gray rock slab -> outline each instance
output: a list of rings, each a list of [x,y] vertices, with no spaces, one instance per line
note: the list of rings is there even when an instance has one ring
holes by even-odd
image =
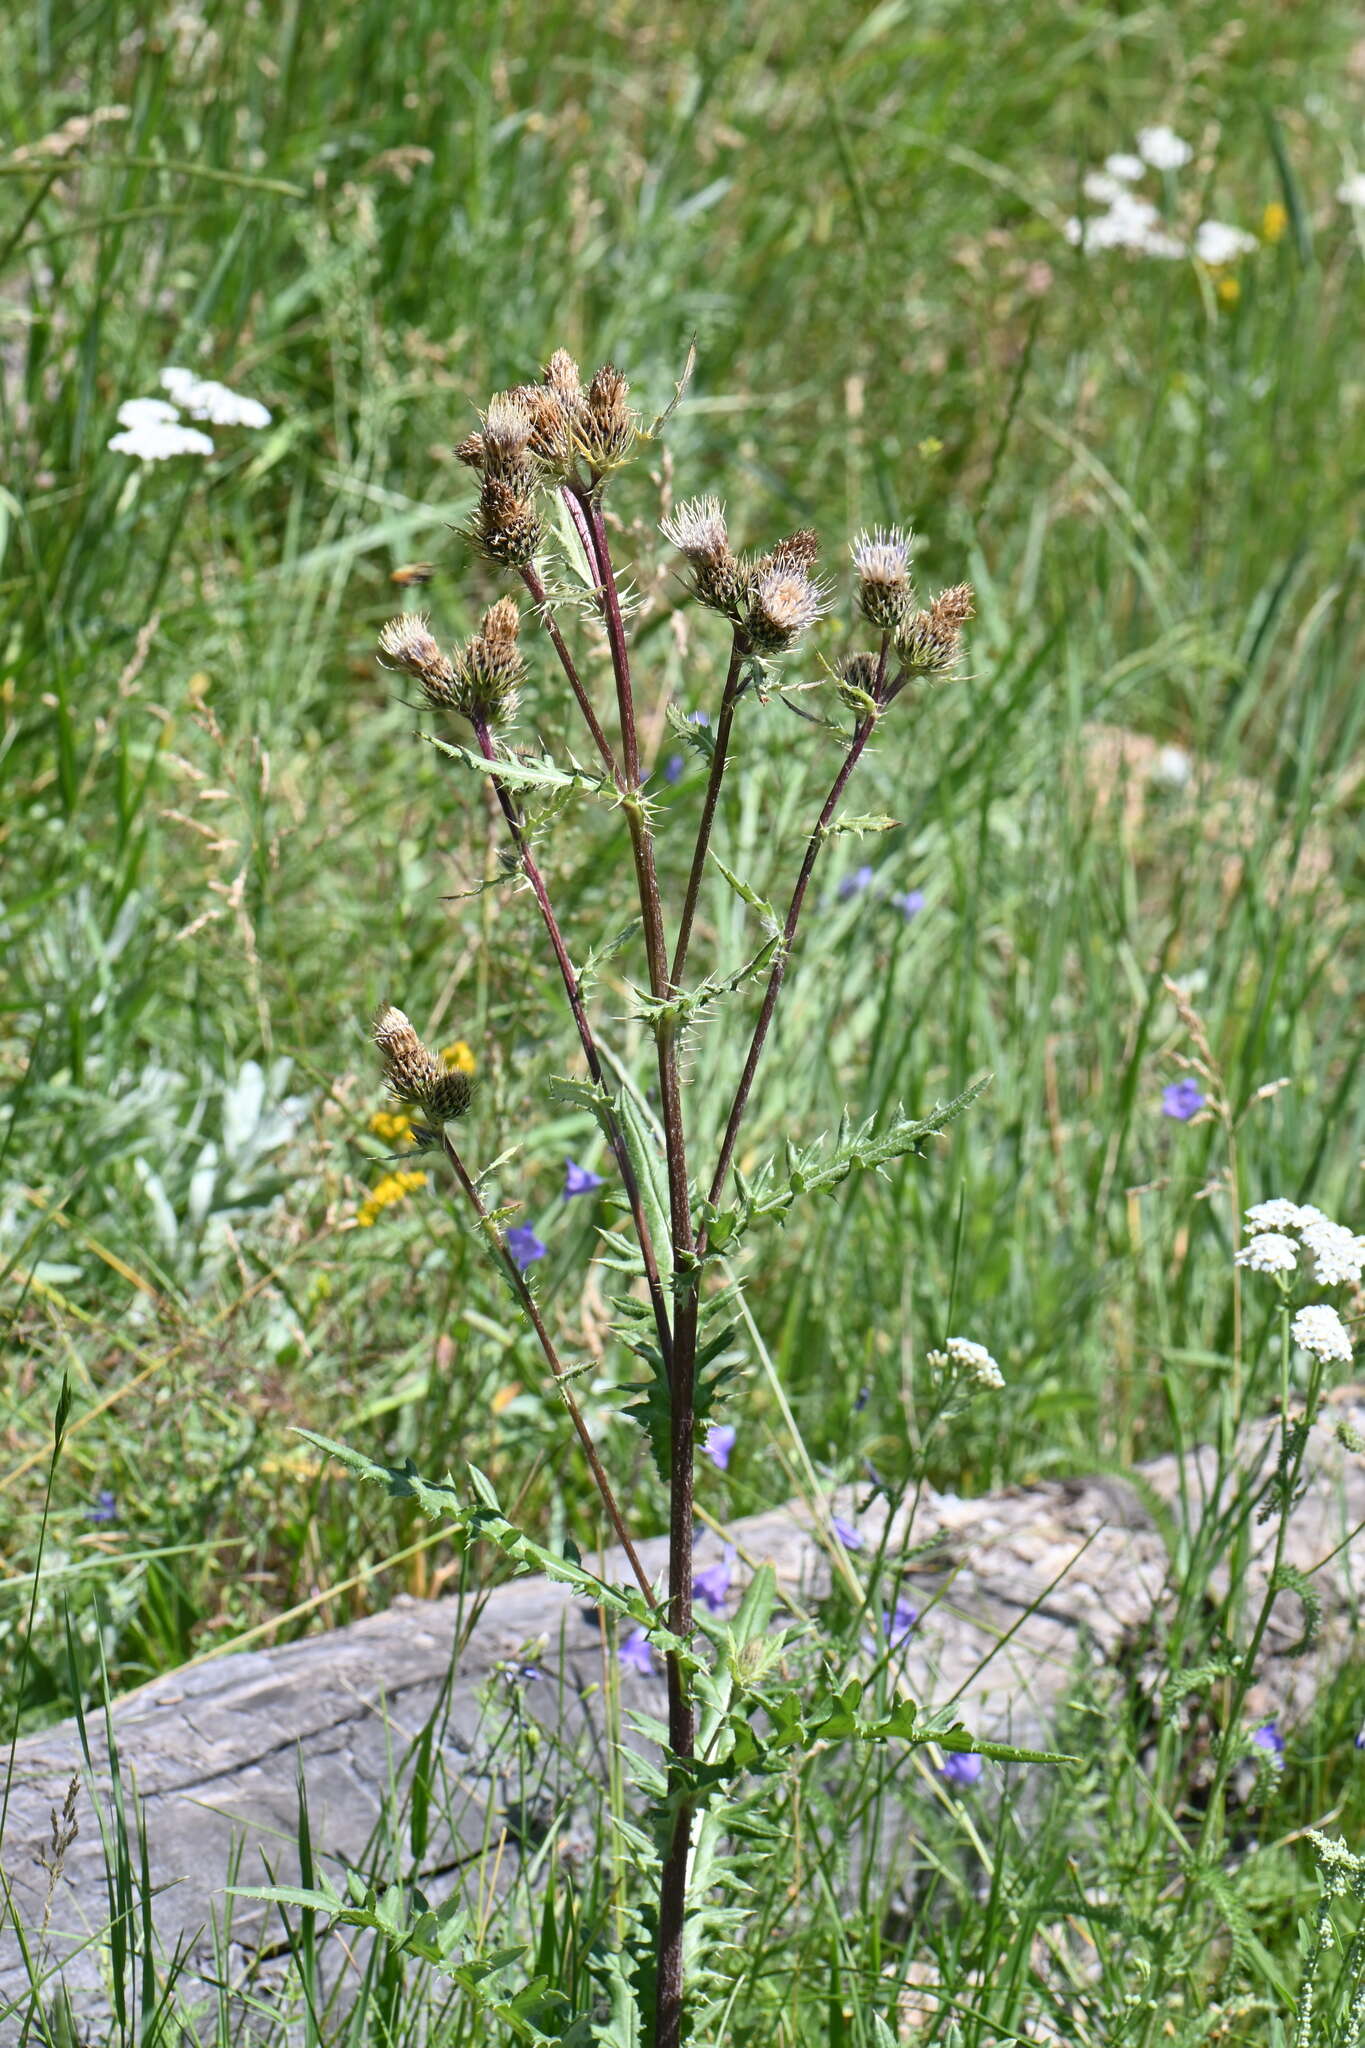
[[[597,1616],[566,1588],[524,1577],[470,1599],[398,1600],[384,1614],[284,1647],[221,1655],[161,1678],[87,1719],[88,1761],[74,1721],[20,1742],[0,1858],[0,2048],[17,2039],[30,1983],[15,1924],[41,1943],[49,1989],[61,1978],[78,2012],[108,2009],[106,1845],[116,1795],[145,1838],[152,1920],[164,1954],[186,1950],[186,1981],[212,1985],[227,1959],[247,1957],[270,1942],[269,1908],[225,1897],[229,1883],[296,1882],[300,1783],[319,1864],[335,1877],[348,1863],[367,1869],[396,1826],[410,1831],[393,1849],[394,1868],[420,1869],[442,1892],[507,1883],[541,1821],[507,1762],[505,1735],[509,1711],[539,1724],[544,1810],[555,1809],[570,1771],[605,1779],[606,1700],[618,1682],[624,1705],[661,1711],[663,1683],[612,1669]],[[1161,1524],[1198,1526],[1213,1479],[1214,1456],[1207,1449],[1143,1466],[1128,1480],[1097,1478],[967,1500],[927,1490],[888,1527],[880,1503],[859,1518],[865,1549],[850,1561],[861,1572],[879,1545],[921,1617],[900,1655],[904,1688],[928,1707],[952,1702],[981,1737],[1045,1745],[1080,1665],[1099,1671],[1142,1636],[1172,1598],[1171,1561]],[[1316,1426],[1310,1484],[1291,1521],[1288,1561],[1309,1572],[1325,1604],[1322,1634],[1310,1658],[1283,1656],[1300,1633],[1300,1603],[1288,1591],[1278,1598],[1251,1709],[1293,1720],[1351,1648],[1359,1623],[1365,1464],[1341,1448],[1331,1425],[1343,1415],[1365,1434],[1365,1408],[1341,1405]],[[824,1515],[799,1504],[733,1524],[738,1573],[770,1562],[785,1596],[800,1611],[824,1595],[843,1559]],[[80,1831],[53,1883],[48,1868],[52,1821],[75,1777]],[[402,1816],[423,1731],[431,1817],[425,1842]],[[1275,1526],[1257,1524],[1241,1581],[1248,1606],[1261,1597]],[[1273,1433],[1261,1428],[1243,1453],[1249,1471],[1273,1463]],[[640,1546],[649,1573],[663,1574],[667,1546],[658,1538]],[[719,1555],[719,1537],[707,1535],[698,1562]],[[621,1559],[608,1556],[603,1575],[624,1578]],[[828,1504],[849,1515],[852,1495]],[[529,1659],[540,1676],[516,1676]]]

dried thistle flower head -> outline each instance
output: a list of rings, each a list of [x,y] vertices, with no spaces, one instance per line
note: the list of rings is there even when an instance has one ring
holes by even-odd
[[[906,667],[915,674],[941,674],[951,669],[960,656],[963,624],[973,615],[972,586],[962,584],[939,593],[928,609],[918,611],[897,636],[897,649]]]
[[[748,642],[756,652],[772,654],[786,650],[828,609],[828,589],[811,578],[804,567],[778,560],[758,567],[750,579],[744,625]]]
[[[578,450],[577,423],[582,401],[567,405],[558,392],[545,385],[524,385],[516,388],[512,395],[524,407],[531,424],[528,451],[549,479],[556,482],[576,480]]]
[[[529,475],[522,486],[501,476],[487,475],[484,479],[477,508],[469,529],[470,537],[484,558],[500,565],[520,569],[532,563],[544,539],[544,530]]]
[[[419,1108],[435,1126],[456,1119],[468,1109],[473,1094],[467,1073],[451,1069],[420,1039],[406,1014],[395,1006],[384,1003],[375,1016],[372,1036],[383,1060],[388,1086],[395,1101],[407,1108]]]
[[[486,725],[505,722],[515,715],[518,691],[525,675],[525,664],[519,645],[520,612],[515,600],[508,595],[498,600],[484,615],[479,632],[456,657],[456,708],[474,723]]]
[[[584,391],[579,367],[568,351],[561,348],[554,352],[542,372],[542,382],[545,388],[553,392],[568,409],[573,410],[582,405]]]
[[[640,415],[626,403],[629,389],[626,377],[609,362],[597,370],[588,387],[580,436],[582,453],[595,481],[600,484],[609,475],[628,461],[634,453],[640,434]]]
[[[693,593],[698,601],[738,624],[741,620],[749,580],[730,547],[723,506],[717,497],[705,496],[681,503],[660,525],[664,536],[688,559],[693,571]]]
[[[381,657],[390,664],[404,670],[418,680],[429,704],[438,709],[457,708],[457,677],[455,667],[442,651],[430,631],[428,618],[421,614],[404,613],[388,621],[381,631],[379,645]]]
[[[712,561],[731,554],[722,502],[716,496],[705,496],[686,501],[676,507],[672,514],[661,521],[660,530],[675,548],[694,563]]]
[[[769,568],[789,570],[808,571],[817,559],[819,551],[818,535],[811,529],[801,529],[780,541],[758,566],[760,570]]]
[[[517,391],[494,394],[484,415],[482,431],[477,438],[481,444],[482,466],[485,475],[502,477],[514,482],[520,482],[527,474],[527,453],[533,436],[533,423],[524,401]]]
[[[910,573],[910,536],[897,528],[859,534],[852,544],[851,552],[858,581],[858,603],[864,617],[879,631],[895,633],[906,625],[912,602],[912,589]]]

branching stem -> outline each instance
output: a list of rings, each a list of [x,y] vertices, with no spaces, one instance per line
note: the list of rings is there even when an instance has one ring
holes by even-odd
[[[670,1401],[669,1628],[684,1638],[692,1629],[695,1354],[698,1323],[698,1283],[679,1076],[676,1019],[663,1015],[656,1023],[656,1043],[669,1192],[674,1261],[673,1349],[669,1375]],[[659,1001],[673,992],[650,828],[640,789],[639,758],[629,656],[614,569],[598,496],[565,492],[596,575],[617,690],[627,794],[624,800],[642,914],[651,993]],[[655,2048],[681,2048],[684,2002],[683,1942],[688,1865],[694,1806],[684,1794],[686,1772],[695,1751],[695,1711],[689,1679],[675,1656],[667,1657],[671,1794],[675,1803],[673,1830],[660,1879]]]
[[[523,582],[536,607],[537,615],[548,634],[600,757],[619,789],[622,785],[621,771],[557,621],[544,586],[533,565],[527,563],[521,572]]]
[[[738,1088],[733,1101],[710,1192],[710,1202],[717,1205],[723,1192],[756,1072],[782,988],[807,888],[829,825],[851,775],[877,723],[877,714],[870,712],[858,721],[844,761],[836,776],[809,840],[788,909],[781,942],[770,974]]]
[[[491,1247],[496,1253],[537,1338],[578,1437],[610,1521],[642,1593],[652,1609],[657,1607],[652,1588],[622,1517],[620,1509],[531,1288],[509,1250],[448,1132],[442,1129],[442,1147]]]
[[[538,905],[557,963],[591,1077],[611,1101],[577,976],[571,961],[541,873],[526,836],[514,799],[500,777],[490,778],[512,840]],[[638,1241],[655,1318],[656,1332],[666,1364],[672,1353],[671,1322],[638,1181],[615,1111],[609,1112],[612,1150],[622,1179]],[[485,759],[495,763],[497,755],[488,725],[475,721],[475,737]]]
[[[733,720],[740,692],[740,679],[746,648],[737,630],[733,639],[730,660],[718,714],[708,781],[679,929],[672,970],[672,980],[675,987],[681,986],[687,958],[698,899],[726,765]]]

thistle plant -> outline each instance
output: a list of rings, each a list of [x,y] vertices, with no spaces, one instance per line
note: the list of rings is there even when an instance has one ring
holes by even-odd
[[[495,1541],[521,1569],[539,1568],[578,1587],[627,1630],[634,1658],[663,1657],[669,1706],[661,1769],[635,1759],[652,1806],[655,1905],[635,1915],[626,1946],[603,1963],[622,2031],[559,2008],[541,1985],[491,2009],[554,2040],[643,2040],[672,2048],[699,2025],[698,1983],[684,1984],[684,1953],[696,1953],[696,1916],[719,1911],[733,1940],[740,1880],[727,1874],[726,1822],[792,1751],[835,1738],[938,1743],[950,1754],[1025,1755],[897,1704],[879,1721],[859,1714],[859,1685],[811,1694],[786,1685],[772,1573],[759,1572],[730,1624],[716,1620],[716,1583],[693,1571],[694,1464],[707,1431],[727,1447],[734,1429],[719,1418],[732,1391],[738,1258],[749,1232],[847,1180],[915,1152],[967,1104],[974,1089],[919,1121],[898,1112],[880,1123],[843,1123],[836,1136],[741,1172],[736,1151],[789,970],[812,877],[859,763],[875,741],[906,745],[908,700],[957,672],[972,602],[964,584],[920,602],[912,580],[910,536],[898,528],[858,536],[851,545],[856,642],[818,660],[809,637],[835,604],[814,532],[797,531],[754,553],[737,548],[717,497],[694,498],[662,519],[662,536],[682,559],[687,601],[721,621],[725,649],[707,731],[694,737],[710,763],[679,906],[666,905],[639,739],[645,696],[629,623],[631,609],[604,508],[611,484],[650,441],[621,373],[607,364],[589,378],[560,350],[536,382],[494,395],[458,454],[479,479],[469,538],[496,574],[521,587],[498,596],[464,646],[443,648],[425,618],[405,613],[383,629],[381,660],[416,684],[429,724],[424,736],[454,771],[492,787],[514,864],[533,896],[577,1039],[578,1070],[550,1084],[555,1098],[593,1115],[618,1172],[630,1228],[604,1228],[604,1260],[624,1280],[614,1303],[616,1341],[644,1368],[626,1413],[643,1428],[669,1501],[667,1584],[656,1588],[645,1571],[603,1456],[591,1437],[531,1268],[529,1232],[485,1200],[485,1174],[461,1136],[471,1085],[425,1046],[401,1008],[384,1005],[372,1033],[395,1104],[413,1118],[418,1145],[445,1157],[475,1225],[543,1353],[634,1583],[615,1587],[515,1528],[478,1472],[464,1492],[401,1475],[401,1490],[451,1521],[460,1542]],[[824,715],[803,712],[835,754],[827,790],[802,843],[784,914],[726,866],[717,845],[723,786],[746,720],[775,694],[788,703],[795,678],[825,700]],[[639,923],[580,965],[570,955],[540,852],[542,814],[571,800],[603,806],[620,821],[633,869]],[[713,1156],[703,1160],[683,1089],[683,1049],[699,1021],[720,1009],[741,1018],[750,988],[761,989],[739,1078]],[[598,1044],[590,992],[605,955],[639,935],[637,1009],[653,1047],[652,1073],[624,1077]],[[531,752],[516,742],[516,721],[533,632],[542,636],[545,668],[585,730],[589,763]],[[713,868],[756,914],[764,936],[750,959],[692,977],[702,885]],[[946,1353],[983,1386],[1000,1382],[984,1348],[953,1338]],[[468,1986],[468,1957],[448,1930],[448,1961]],[[368,1477],[392,1477],[358,1454],[329,1446]],[[841,821],[868,830],[890,820]]]

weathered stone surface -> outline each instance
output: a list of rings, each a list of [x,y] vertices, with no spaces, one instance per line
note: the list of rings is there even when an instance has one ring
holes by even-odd
[[[212,1922],[224,1923],[230,1856],[239,1850],[237,1883],[295,1882],[299,1779],[306,1788],[312,1840],[324,1868],[371,1864],[375,1835],[410,1769],[409,1750],[430,1727],[433,1831],[416,1862],[446,1890],[474,1880],[506,1879],[535,1819],[515,1805],[497,1739],[512,1706],[544,1724],[548,1799],[576,1757],[602,1755],[604,1647],[596,1617],[562,1587],[523,1578],[472,1601],[398,1602],[383,1615],[283,1648],[228,1655],[161,1679],[115,1704],[106,1727],[91,1721],[89,1769],[73,1722],[20,1743],[0,1864],[13,1913],[0,1916],[0,2042],[8,2042],[29,1983],[12,1922],[34,1936],[46,1920],[45,1969],[59,1971],[78,2009],[97,2010],[103,1998],[108,1907],[101,1829],[111,1809],[110,1729],[115,1741],[126,1809],[142,1812],[157,1934],[166,1953],[189,1943],[189,1977],[213,1978]],[[1105,1666],[1170,1597],[1162,1517],[1197,1522],[1215,1471],[1208,1450],[1147,1465],[1130,1482],[1104,1478],[968,1500],[926,1492],[888,1533],[879,1507],[862,1518],[861,1571],[884,1533],[889,1564],[910,1551],[902,1584],[922,1614],[903,1651],[905,1686],[926,1705],[957,1699],[962,1717],[982,1736],[1044,1744],[1080,1660]],[[1325,1604],[1324,1630],[1311,1658],[1278,1655],[1300,1634],[1299,1602],[1288,1592],[1278,1600],[1252,1710],[1295,1719],[1328,1669],[1347,1656],[1359,1619],[1357,1530],[1365,1518],[1365,1467],[1334,1440],[1330,1416],[1316,1427],[1309,1488],[1294,1514],[1288,1560],[1314,1577]],[[772,1562],[786,1595],[801,1606],[825,1592],[838,1547],[801,1506],[740,1522],[729,1532],[744,1565]],[[48,1902],[51,1817],[73,1776],[80,1776],[79,1831]],[[267,1909],[237,1901],[231,1908],[233,1956],[261,1946]],[[1257,1525],[1245,1598],[1259,1598],[1275,1529]],[[625,1702],[658,1709],[662,1680],[624,1677]],[[661,1538],[641,1546],[650,1573],[662,1573],[666,1548]],[[1267,1470],[1275,1451],[1265,1432],[1246,1451]],[[542,1676],[522,1683],[511,1674],[529,1653]],[[706,1537],[699,1561],[717,1553],[718,1538]],[[1343,1411],[1365,1432],[1365,1409]]]

